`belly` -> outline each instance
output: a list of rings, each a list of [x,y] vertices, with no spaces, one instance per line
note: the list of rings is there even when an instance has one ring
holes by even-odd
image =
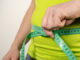
[[[57,60],[61,59],[66,60],[68,60],[68,58],[58,45],[55,43],[57,42],[53,41],[55,40],[49,37],[37,36],[39,37],[35,37],[33,38],[34,48],[34,52],[35,58],[38,60],[40,59],[47,60],[45,59],[49,60],[53,60],[53,59]],[[68,44],[68,45],[74,54],[77,58],[79,60],[80,60],[80,34],[75,34],[71,35],[65,35],[60,37]],[[74,23],[68,26],[61,28],[64,29],[76,28],[80,28],[80,21],[78,20],[77,19]],[[58,57],[58,58],[57,59],[57,57]]]
[[[38,37],[31,38],[33,39],[31,40],[32,42],[30,45],[29,50],[28,50],[30,55],[38,60],[68,60],[67,56],[65,54],[61,49],[62,48],[58,48],[60,47],[55,43],[54,39],[53,39],[49,37],[38,36]],[[56,0],[51,0],[53,1],[49,0],[51,1],[47,0],[36,0],[36,8],[33,14],[31,19],[31,23],[34,25],[42,27],[41,26],[42,21],[44,14],[45,16],[46,9],[50,6],[57,5],[55,4],[63,3],[71,0],[60,0],[62,1]],[[73,52],[75,56],[76,56],[78,60],[80,60],[80,34],[75,34],[71,35],[65,35],[60,37],[68,44],[70,48]],[[77,21],[73,23],[74,24],[61,28],[63,29],[78,28],[80,28],[80,23],[79,19],[77,23]]]

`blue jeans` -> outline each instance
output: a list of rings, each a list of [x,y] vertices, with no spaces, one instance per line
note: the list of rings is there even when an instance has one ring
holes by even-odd
[[[32,58],[28,53],[26,59],[27,60],[34,60],[36,59]]]

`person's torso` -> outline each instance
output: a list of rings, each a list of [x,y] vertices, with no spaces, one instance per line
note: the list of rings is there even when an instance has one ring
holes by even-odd
[[[32,38],[31,39],[31,43],[28,51],[31,55],[32,56],[39,60],[51,60],[49,59],[53,60],[53,59],[57,60],[61,58],[61,59],[66,60],[64,59],[68,60],[68,59],[64,53],[61,49],[62,48],[58,48],[60,47],[55,43],[54,39],[53,39],[49,37],[45,37],[40,36]],[[36,4],[35,8],[36,7],[34,11],[31,19],[31,23],[34,25],[42,27],[41,26],[42,20],[44,15],[45,15],[46,10],[49,6],[53,6],[57,4],[63,3],[68,1],[72,1],[70,0],[35,0],[35,6]],[[80,55],[80,36],[79,38],[80,34],[75,34],[73,35],[67,35],[61,36],[64,40],[70,47],[73,52],[74,52],[77,57],[79,57]],[[78,23],[65,27],[63,27],[63,29],[76,28],[80,28],[80,24]]]

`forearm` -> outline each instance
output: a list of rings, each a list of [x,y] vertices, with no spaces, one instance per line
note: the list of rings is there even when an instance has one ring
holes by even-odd
[[[22,22],[22,23],[17,33],[13,43],[11,47],[11,49],[19,49],[20,50],[23,42],[28,34],[30,33],[31,28],[31,24],[29,22],[28,24],[26,20],[25,22],[25,18]]]
[[[20,50],[23,42],[28,34],[31,32],[31,17],[34,10],[34,0],[33,0],[30,7],[26,13],[24,17],[20,27],[17,33],[13,43],[12,44],[11,49],[19,49]]]
[[[72,8],[75,8],[73,10],[76,11],[76,14],[74,14],[72,15],[74,18],[77,18],[80,17],[80,0],[72,0],[74,4],[74,6]],[[74,16],[73,16],[74,15]]]
[[[80,17],[80,0],[72,0],[61,4],[60,7],[61,5],[61,9],[65,10],[64,11],[65,18],[69,19],[73,19],[74,20],[76,18]],[[67,8],[67,6],[68,6],[68,7]]]

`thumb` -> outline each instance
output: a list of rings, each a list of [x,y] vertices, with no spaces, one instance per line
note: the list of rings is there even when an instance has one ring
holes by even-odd
[[[69,25],[75,21],[75,19],[73,20],[66,20],[66,24],[64,25]]]
[[[48,21],[49,9],[46,11],[44,18],[43,16],[42,25],[42,27],[45,28],[47,24]]]

